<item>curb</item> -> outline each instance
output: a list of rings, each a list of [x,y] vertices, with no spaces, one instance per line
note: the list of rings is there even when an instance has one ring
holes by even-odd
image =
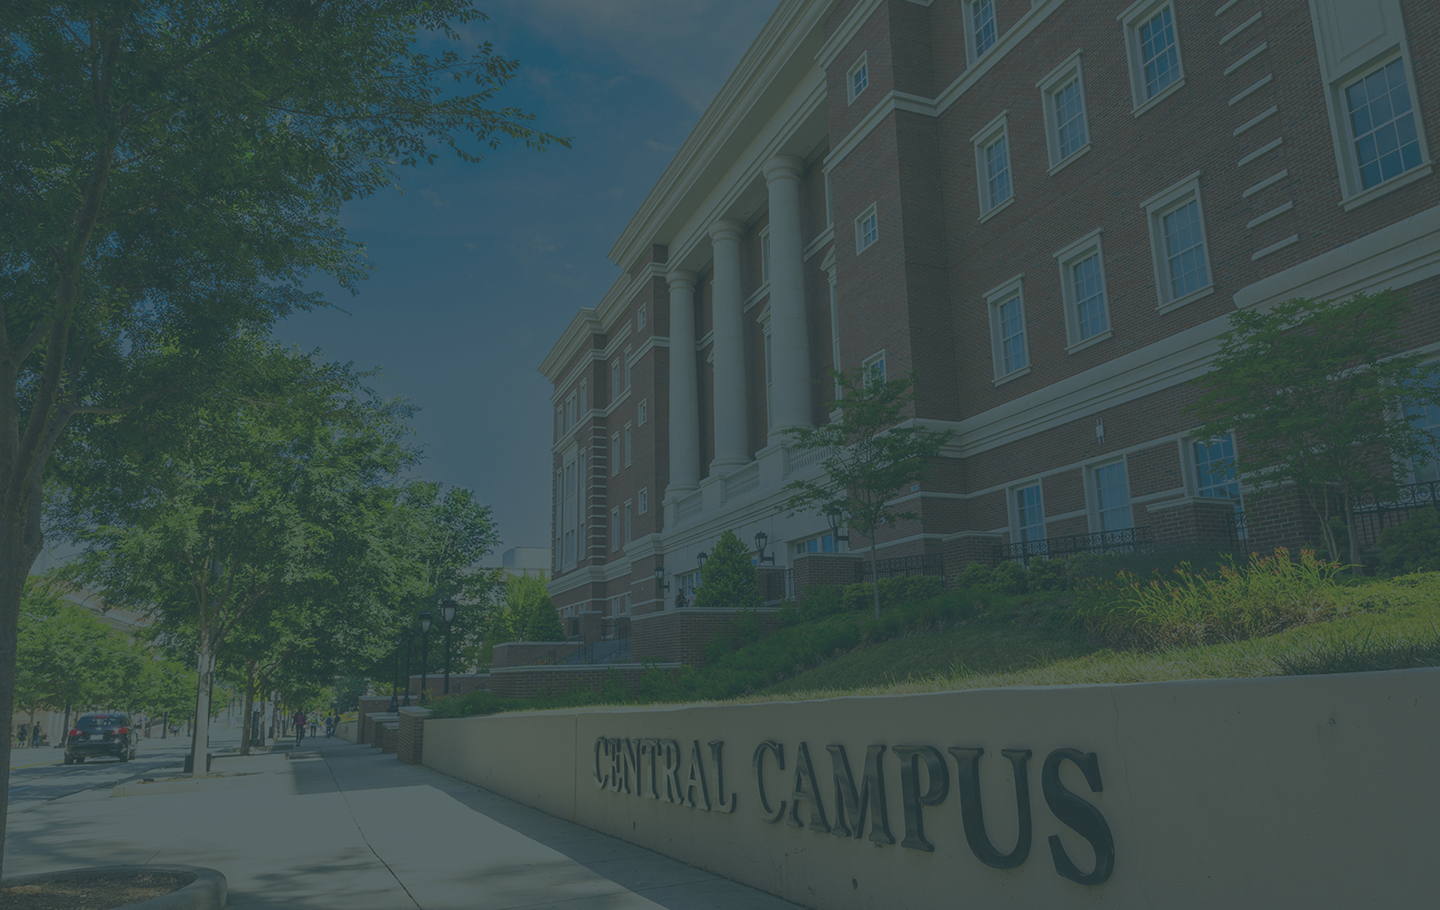
[[[149,872],[174,872],[193,874],[195,879],[177,891],[135,904],[129,904],[117,910],[224,910],[227,903],[227,884],[224,875],[213,869],[184,865],[118,865],[64,870],[4,879],[3,884],[6,888],[41,880],[58,880],[91,873],[124,870],[141,870]]]
[[[256,778],[272,773],[267,771],[250,771],[229,775],[198,778],[185,778],[166,780],[144,780],[133,781],[114,787],[111,791],[111,797],[122,797],[140,795],[154,795],[199,792],[243,787],[258,782]]]

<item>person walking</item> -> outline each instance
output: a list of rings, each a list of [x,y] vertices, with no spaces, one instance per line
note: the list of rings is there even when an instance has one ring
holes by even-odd
[[[294,726],[295,724],[296,746],[300,745],[304,738],[307,719],[302,710],[297,710],[293,718]]]
[[[27,735],[27,724],[22,724],[17,727],[17,734],[16,747],[22,749],[26,747]]]
[[[34,724],[31,739],[31,748],[39,748],[40,745],[42,732],[40,724],[38,722]]]

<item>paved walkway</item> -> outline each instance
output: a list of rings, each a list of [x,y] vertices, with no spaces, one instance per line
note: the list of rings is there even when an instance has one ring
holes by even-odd
[[[504,908],[555,908],[559,910],[794,910],[795,905],[578,826],[569,824],[425,768],[402,765],[393,756],[337,739],[305,741],[313,756],[288,759],[282,754],[223,758],[215,762],[216,778],[197,783],[132,783],[110,789],[82,789],[11,815],[5,861],[6,877],[61,868],[118,863],[185,863],[218,869],[228,877],[231,908],[340,908],[344,910],[500,910]],[[60,769],[67,774],[105,766],[89,763]],[[164,752],[154,748],[152,758],[163,765]]]

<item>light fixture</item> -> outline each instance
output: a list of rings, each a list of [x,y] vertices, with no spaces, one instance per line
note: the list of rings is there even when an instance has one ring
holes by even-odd
[[[776,558],[772,555],[766,555],[766,545],[768,541],[768,535],[762,531],[757,531],[755,535],[754,539],[758,553],[757,558],[757,564],[763,564],[767,563],[774,564]]]
[[[705,551],[700,551],[697,556],[697,564],[699,568],[703,570],[704,567],[708,558],[708,553]]]
[[[441,614],[446,624],[445,635],[445,650],[443,694],[449,695],[450,671],[451,637],[451,627],[457,613],[458,605],[454,599],[447,598],[441,602]]]
[[[441,614],[443,619],[447,624],[453,622],[456,614],[458,605],[455,600],[448,598],[441,602]]]
[[[848,532],[842,534],[842,529],[845,516],[843,511],[839,505],[831,505],[826,512],[826,516],[834,538],[836,542],[849,542]]]
[[[419,621],[422,633],[422,679],[420,693],[420,701],[422,705],[428,700],[427,690],[428,684],[428,633],[432,624],[432,615],[427,611],[419,614]]]
[[[664,581],[665,577],[665,571],[663,566],[657,566],[654,572],[657,590],[661,592],[669,590],[669,585]]]
[[[427,611],[420,613],[418,617],[422,634],[428,634],[432,625],[432,614]]]

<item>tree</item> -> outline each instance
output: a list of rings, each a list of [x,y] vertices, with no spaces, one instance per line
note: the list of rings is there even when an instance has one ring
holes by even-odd
[[[37,711],[44,709],[65,711],[99,705],[125,708],[134,705],[133,671],[143,669],[142,655],[137,654],[122,634],[107,624],[93,612],[65,600],[58,585],[33,577],[26,586],[18,632],[16,705],[27,714],[32,725]]]
[[[758,584],[758,575],[748,549],[734,532],[726,529],[712,548],[700,573],[700,584],[696,589],[693,608],[754,610],[763,603]]]
[[[1192,411],[1204,422],[1197,432],[1202,438],[1236,433],[1235,457],[1221,463],[1264,491],[1293,483],[1317,516],[1332,560],[1341,558],[1336,523],[1347,530],[1349,561],[1359,568],[1359,542],[1351,527],[1353,509],[1362,495],[1386,496],[1415,460],[1435,457],[1437,440],[1406,410],[1420,404],[1440,405],[1440,367],[1422,364],[1423,354],[1395,354],[1408,344],[1403,323],[1411,308],[1407,298],[1388,290],[1337,301],[1292,298],[1267,312],[1240,309],[1232,314],[1211,369],[1199,382],[1202,393]]]
[[[315,587],[332,583],[336,549],[349,546],[346,530],[356,522],[351,512],[374,487],[386,487],[412,456],[400,443],[406,409],[370,400],[353,371],[255,339],[237,352],[245,370],[232,371],[218,393],[110,423],[88,436],[88,446],[70,446],[58,478],[67,486],[57,509],[59,524],[86,549],[65,569],[68,576],[102,592],[108,603],[151,614],[158,631],[193,649],[198,672],[194,774],[204,775],[211,685],[219,654],[232,634],[279,626],[278,615],[295,609]]]
[[[545,580],[538,576],[521,575],[507,575],[503,585],[503,599],[489,617],[485,634],[486,643],[491,646],[512,641],[561,641],[565,636],[558,614],[547,590]]]
[[[889,381],[860,370],[851,375],[832,370],[831,375],[843,394],[832,407],[839,410],[838,418],[823,426],[796,430],[793,447],[802,451],[825,451],[824,472],[818,479],[793,481],[785,487],[795,491],[781,507],[792,515],[803,511],[840,512],[848,528],[861,532],[870,542],[870,556],[875,617],[880,617],[876,531],[882,523],[917,519],[917,513],[897,510],[890,504],[897,494],[927,477],[929,465],[952,435],[949,431],[937,431],[914,422],[905,423],[905,413],[913,401],[913,378],[908,376]]]
[[[8,726],[13,708],[16,635],[23,584],[43,544],[41,513],[43,476],[54,448],[75,418],[140,407],[173,389],[202,384],[212,348],[242,327],[265,326],[287,313],[325,302],[308,279],[318,270],[350,290],[367,271],[362,248],[347,236],[337,217],[341,204],[394,184],[402,168],[433,160],[441,146],[472,162],[502,138],[541,147],[559,140],[534,128],[528,114],[493,102],[518,66],[486,45],[466,49],[460,31],[484,19],[466,0],[181,0],[157,5],[131,0],[37,0],[0,7],[0,475],[0,719]],[[10,742],[0,743],[0,785],[8,782]],[[8,804],[8,784],[0,787],[0,820]]]

